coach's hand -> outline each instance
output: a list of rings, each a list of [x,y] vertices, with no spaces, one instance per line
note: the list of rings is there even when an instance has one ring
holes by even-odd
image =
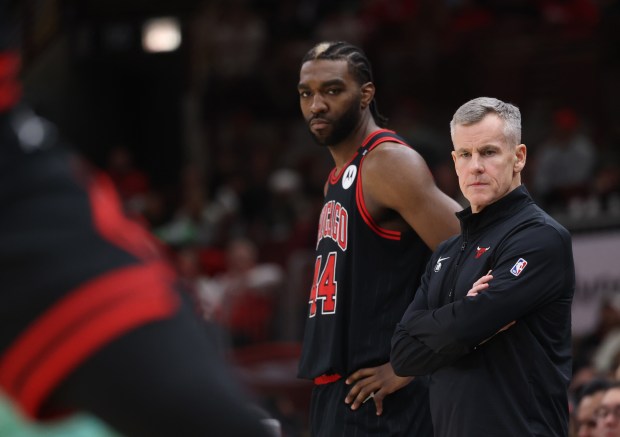
[[[376,408],[376,414],[381,416],[383,409],[383,399],[388,395],[396,391],[405,386],[413,380],[413,377],[400,377],[395,374],[389,362],[385,364],[377,367],[360,369],[349,376],[345,381],[347,385],[354,384],[345,399],[345,403],[351,404],[351,410],[356,410],[361,405],[371,399],[374,401]]]

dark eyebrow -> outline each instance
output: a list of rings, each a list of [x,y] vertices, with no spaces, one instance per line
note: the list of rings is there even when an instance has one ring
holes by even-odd
[[[325,88],[333,86],[344,86],[345,84],[344,80],[338,79],[332,79],[321,83],[321,88]],[[297,87],[299,89],[307,89],[310,87],[304,83],[299,83]]]
[[[336,85],[341,86],[342,86],[346,83],[343,80],[339,79],[335,79],[327,81],[323,83],[322,82],[322,87],[328,87]]]

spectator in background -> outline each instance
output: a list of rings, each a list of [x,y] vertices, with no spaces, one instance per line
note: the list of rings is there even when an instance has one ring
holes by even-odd
[[[226,185],[220,186],[212,199],[208,199],[205,187],[205,183],[196,166],[190,164],[185,167],[182,175],[180,203],[169,220],[154,229],[155,234],[167,244],[174,247],[178,247],[187,245],[216,246],[226,241],[228,227],[235,223],[240,206],[240,200],[235,190]]]
[[[197,313],[206,320],[210,320],[213,317],[214,309],[212,305],[207,305],[208,301],[201,298],[210,288],[208,285],[209,279],[205,271],[205,267],[202,260],[200,247],[193,245],[185,245],[175,248],[172,255],[179,275],[180,280],[186,287],[193,301]]]
[[[595,411],[596,421],[596,429],[594,433],[595,437],[620,437],[620,382],[615,382],[605,391],[599,406]]]
[[[595,173],[593,183],[594,193],[600,200],[603,208],[610,214],[617,217],[620,216],[620,128],[617,124],[611,127],[611,132],[608,139],[601,148],[599,154],[599,164]]]
[[[596,150],[591,140],[583,130],[577,113],[571,108],[563,108],[556,111],[553,115],[552,132],[550,137],[540,145],[535,160],[534,188],[542,203],[553,209],[566,207],[572,199],[587,197],[590,191],[591,178],[596,164]]]
[[[542,0],[537,3],[537,7],[540,9],[543,19],[552,26],[562,27],[566,36],[570,38],[582,37],[590,33],[594,30],[600,19],[599,2],[591,0]]]
[[[576,437],[596,437],[597,418],[596,413],[606,391],[612,384],[610,380],[604,379],[594,379],[582,387],[579,393],[576,401],[576,405],[574,417],[574,425],[573,429]]]
[[[330,40],[345,39],[357,45],[363,45],[368,27],[366,27],[355,10],[351,5],[343,5],[335,6],[328,11],[323,19],[318,22],[315,32],[316,38],[320,40]]]
[[[616,379],[620,380],[620,328],[617,322],[611,331],[608,332],[600,341],[597,345],[591,360],[593,369],[597,375],[604,375],[612,379]],[[616,314],[618,313],[618,309],[614,307]]]
[[[573,372],[570,391],[576,395],[583,386],[598,376],[602,376],[612,379],[618,379],[620,375],[620,329],[620,307],[613,291],[601,296],[598,313],[593,313],[597,321],[594,331],[582,336],[573,336]]]
[[[110,149],[108,153],[106,170],[115,185],[127,212],[133,216],[138,216],[142,214],[145,208],[146,198],[150,188],[150,183],[148,175],[137,167],[134,162],[133,155],[130,149],[123,145],[116,145]]]
[[[257,74],[261,67],[259,62],[264,52],[268,35],[265,20],[255,11],[254,2],[246,0],[219,0],[203,2],[202,8],[196,15],[193,30],[194,45],[192,66],[194,70],[194,77],[198,79],[199,87],[195,92],[203,92],[203,112],[213,120],[220,120],[226,115],[225,111],[237,109],[235,105],[226,104],[232,97],[241,95],[255,97],[243,99],[243,105],[260,111],[260,96],[263,88]]]
[[[199,298],[207,315],[211,320],[225,328],[233,347],[271,340],[272,330],[275,321],[274,317],[278,308],[278,299],[284,279],[284,272],[278,264],[260,263],[257,248],[252,241],[242,238],[237,238],[229,242],[226,252],[227,267],[225,271],[212,278],[202,285],[199,291]]]

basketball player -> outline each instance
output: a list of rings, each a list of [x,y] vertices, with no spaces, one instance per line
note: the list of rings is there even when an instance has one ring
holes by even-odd
[[[424,159],[394,132],[383,128],[386,121],[377,111],[371,65],[361,49],[345,42],[324,42],[313,47],[302,60],[298,88],[301,110],[313,137],[319,145],[327,147],[335,163],[325,186],[325,201],[319,221],[315,266],[299,370],[300,377],[314,380],[310,416],[311,433],[315,436],[360,436],[377,435],[432,436],[427,393],[424,381],[397,377],[389,363],[390,339],[397,323],[411,300],[430,253],[439,243],[459,230],[455,212],[462,208],[438,189]]]
[[[139,226],[125,218],[110,180],[83,164],[59,143],[53,127],[20,102],[19,56],[13,45],[14,33],[9,0],[0,0],[0,232],[0,391],[28,417],[40,420],[64,417],[74,412],[92,413],[125,436],[263,436],[267,435],[240,388],[236,386],[177,287],[175,275],[163,258],[153,239]]]

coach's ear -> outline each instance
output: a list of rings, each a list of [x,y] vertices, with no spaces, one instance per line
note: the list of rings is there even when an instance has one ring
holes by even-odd
[[[515,153],[514,160],[515,160],[513,169],[514,173],[520,173],[523,169],[525,165],[526,161],[527,152],[527,148],[524,144],[520,144],[515,147]]]
[[[375,92],[375,85],[371,82],[367,82],[361,86],[361,97],[360,101],[361,109],[366,109],[370,104],[374,98]]]

